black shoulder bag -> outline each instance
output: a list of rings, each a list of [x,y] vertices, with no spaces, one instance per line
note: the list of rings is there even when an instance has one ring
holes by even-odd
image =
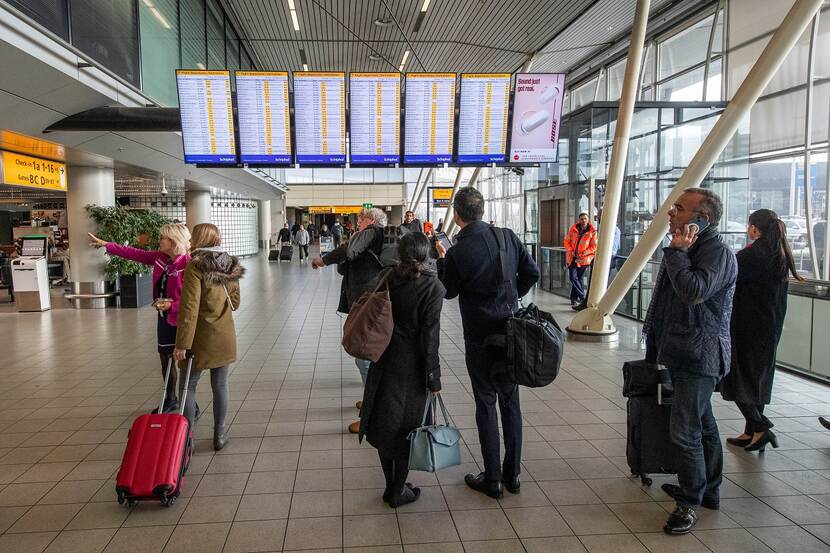
[[[485,345],[504,349],[503,362],[497,362],[494,367],[494,378],[529,387],[543,387],[549,384],[558,376],[564,348],[564,334],[552,315],[532,304],[513,313],[517,295],[507,266],[506,243],[504,230],[491,227],[499,248],[499,266],[500,276],[511,314],[506,321],[504,334],[492,335],[485,338]]]

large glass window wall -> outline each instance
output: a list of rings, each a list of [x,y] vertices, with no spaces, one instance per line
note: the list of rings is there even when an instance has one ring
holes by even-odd
[[[106,2],[95,0],[6,0],[26,17],[68,42],[95,62],[143,92],[160,106],[177,106],[177,96],[174,70],[178,68],[207,69],[255,69],[255,61],[217,0],[116,0]]]

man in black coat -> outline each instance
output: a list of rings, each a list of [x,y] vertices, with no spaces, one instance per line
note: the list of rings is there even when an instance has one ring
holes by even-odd
[[[717,424],[712,411],[711,398],[717,384],[730,369],[730,320],[737,273],[736,257],[716,230],[723,212],[720,198],[709,189],[691,188],[683,193],[669,211],[671,243],[663,251],[663,259],[643,329],[647,339],[648,359],[668,367],[674,387],[670,426],[671,439],[678,451],[677,465],[679,486],[664,483],[663,490],[676,500],[677,506],[664,527],[665,532],[676,535],[689,533],[696,525],[698,505],[714,509],[719,508],[719,487],[722,480],[723,455]]]
[[[406,211],[405,213],[403,222],[400,226],[405,228],[411,232],[423,232],[423,225],[420,220],[416,218],[415,213],[411,211]]]
[[[520,486],[522,424],[518,385],[494,380],[491,375],[492,357],[484,348],[484,340],[488,335],[503,333],[506,320],[518,306],[510,304],[512,295],[503,285],[498,243],[495,232],[503,232],[507,256],[506,265],[510,272],[509,278],[519,298],[525,295],[538,281],[540,274],[539,269],[517,236],[509,229],[497,229],[480,220],[484,212],[484,199],[481,193],[472,187],[464,187],[457,192],[453,201],[454,219],[460,230],[457,236],[457,243],[447,251],[436,241],[439,258],[438,274],[447,291],[445,298],[452,299],[458,295],[465,340],[466,362],[476,406],[476,418],[485,470],[477,475],[469,474],[464,477],[468,486],[493,498],[502,496],[502,481],[511,493],[518,493]],[[498,423],[496,405],[497,400],[501,413],[505,450],[504,464],[501,463]]]

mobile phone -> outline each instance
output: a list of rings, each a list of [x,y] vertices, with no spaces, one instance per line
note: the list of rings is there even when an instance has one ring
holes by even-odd
[[[706,218],[701,215],[696,215],[693,219],[689,221],[688,226],[690,230],[694,230],[695,234],[700,234],[704,229],[708,227],[710,223]]]
[[[441,243],[445,250],[447,250],[452,247],[452,244],[446,233],[442,232],[438,232],[436,235],[436,239]]]

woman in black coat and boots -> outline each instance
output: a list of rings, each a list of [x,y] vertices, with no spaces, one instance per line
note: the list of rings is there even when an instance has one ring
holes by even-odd
[[[797,274],[791,250],[786,238],[786,228],[775,212],[767,209],[760,209],[749,216],[748,236],[753,242],[737,254],[738,272],[731,322],[732,352],[731,370],[720,385],[723,399],[735,401],[746,421],[745,432],[736,438],[727,438],[728,443],[742,447],[747,451],[763,451],[768,443],[778,448],[776,436],[771,429],[774,425],[763,413],[765,404],[770,403],[774,375],[777,346],[782,333],[787,304],[788,273],[798,280],[804,280]]]
[[[392,306],[394,329],[391,341],[381,358],[370,369],[365,387],[361,412],[360,439],[365,435],[370,444],[377,448],[386,481],[386,488],[383,498],[392,508],[417,500],[421,490],[407,483],[409,456],[408,433],[420,425],[428,391],[437,392],[441,391],[439,359],[438,355],[441,312],[445,290],[434,271],[427,264],[430,245],[425,235],[418,231],[403,236],[399,243],[400,264],[386,275]]]

